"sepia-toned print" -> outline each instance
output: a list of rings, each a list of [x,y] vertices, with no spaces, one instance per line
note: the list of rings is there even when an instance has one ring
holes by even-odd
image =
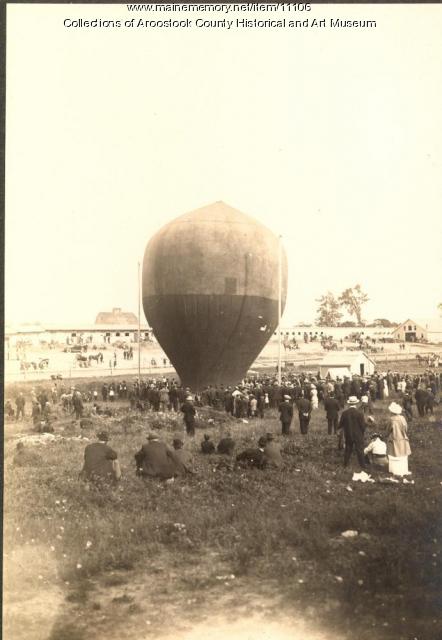
[[[158,3],[150,4],[7,4],[3,602],[3,633],[6,640],[432,640],[441,639],[442,346],[441,181],[442,11],[438,5],[323,5],[303,3]]]

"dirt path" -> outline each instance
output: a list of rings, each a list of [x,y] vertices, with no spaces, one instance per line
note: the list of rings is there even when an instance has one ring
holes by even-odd
[[[315,611],[311,607],[301,613],[283,603],[278,593],[277,581],[252,585],[249,579],[229,575],[213,553],[192,566],[171,559],[146,561],[146,567],[131,571],[114,571],[97,579],[80,581],[75,585],[68,585],[59,578],[56,567],[44,558],[41,579],[36,581],[35,554],[39,549],[17,551],[8,558],[9,570],[5,575],[6,594],[4,604],[4,640],[132,640],[136,638],[170,640],[295,640],[338,640],[337,636],[318,628],[314,621]]]

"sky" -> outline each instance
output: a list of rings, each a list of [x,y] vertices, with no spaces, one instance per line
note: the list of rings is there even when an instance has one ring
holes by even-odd
[[[98,311],[117,307],[137,312],[137,265],[151,236],[163,225],[185,212],[221,200],[255,218],[282,237],[288,257],[289,279],[284,324],[315,320],[318,297],[329,290],[337,294],[359,282],[370,298],[363,315],[368,320],[381,317],[400,322],[411,316],[436,317],[438,303],[442,301],[442,124],[442,9],[441,5],[314,6],[309,18],[335,17],[377,20],[377,29],[87,29],[63,27],[63,19],[129,19],[125,5],[16,5],[7,7],[6,193],[6,322],[93,322]],[[241,17],[263,19],[276,16],[249,14]],[[165,16],[143,14],[142,18],[158,19]]]

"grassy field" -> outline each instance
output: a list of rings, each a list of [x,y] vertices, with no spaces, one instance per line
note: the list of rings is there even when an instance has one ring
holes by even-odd
[[[122,407],[117,417],[103,420],[121,460],[123,477],[117,489],[95,490],[78,480],[85,442],[70,438],[80,434],[79,426],[61,418],[55,431],[67,437],[33,449],[41,457],[36,466],[17,467],[12,464],[18,425],[6,425],[5,466],[5,610],[4,631],[6,639],[69,640],[176,637],[205,623],[203,637],[210,638],[219,619],[227,617],[230,625],[245,619],[258,619],[261,631],[276,621],[285,621],[287,633],[280,638],[357,638],[361,640],[437,640],[442,638],[441,509],[442,481],[442,421],[439,407],[435,421],[415,419],[410,427],[412,484],[380,482],[386,475],[373,473],[375,484],[351,482],[353,469],[343,470],[335,436],[328,436],[322,409],[314,412],[309,435],[302,437],[295,417],[291,438],[283,440],[285,464],[284,470],[245,470],[234,468],[223,458],[198,454],[203,432],[211,432],[215,439],[229,428],[238,443],[238,450],[269,430],[279,435],[280,427],[275,414],[246,423],[201,409],[196,439],[186,439],[186,446],[194,452],[196,474],[170,484],[154,481],[146,482],[135,476],[133,457],[150,428],[160,429],[167,442],[183,431],[182,420],[172,414],[139,416]],[[386,417],[386,405],[377,404],[375,417],[381,429]],[[349,539],[340,534],[353,529],[359,534]],[[81,434],[93,439],[95,426]]]

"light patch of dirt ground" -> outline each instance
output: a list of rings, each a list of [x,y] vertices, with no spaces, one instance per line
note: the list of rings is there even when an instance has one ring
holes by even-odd
[[[3,571],[3,637],[12,640],[18,640],[27,638],[31,640],[46,640],[49,635],[48,631],[55,622],[59,611],[63,604],[65,596],[64,590],[58,579],[56,561],[48,553],[47,547],[40,545],[33,546],[25,545],[16,548],[9,554],[4,556]]]
[[[55,564],[44,549],[23,548],[8,557],[9,569],[5,576],[5,599],[4,640],[127,640],[137,638],[148,640],[265,640],[339,640],[330,632],[318,629],[314,623],[315,610],[311,607],[301,613],[287,608],[278,596],[278,582],[254,584],[252,589],[248,578],[237,578],[227,573],[214,554],[195,565],[178,566],[172,562],[147,561],[146,570],[113,571],[95,580],[86,580],[75,585],[67,585],[58,577]],[[42,571],[42,578],[36,580],[36,571]]]

